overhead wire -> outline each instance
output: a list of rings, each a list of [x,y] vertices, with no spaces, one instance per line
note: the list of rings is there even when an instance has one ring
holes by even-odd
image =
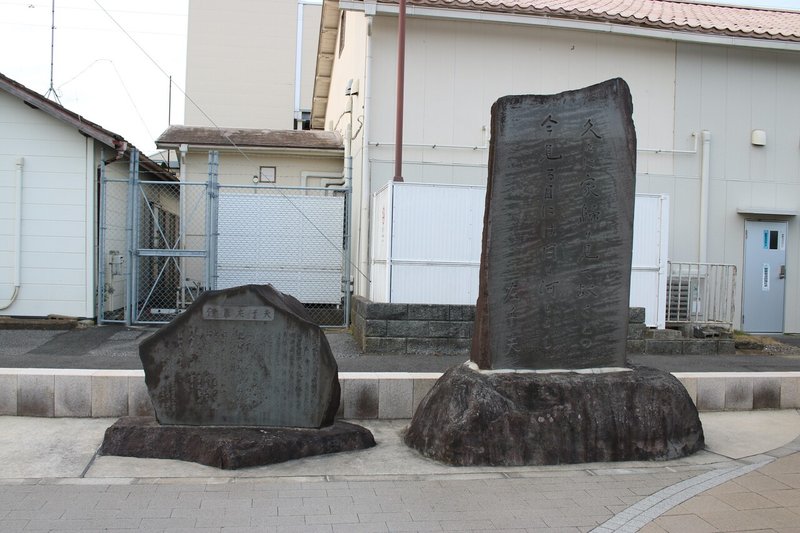
[[[163,75],[169,78],[171,76],[166,71],[107,10],[98,0],[93,1],[106,15],[128,38],[148,59]],[[285,194],[282,190],[278,189],[280,193],[285,199],[311,226],[316,231],[344,258],[345,251],[341,249],[341,246],[333,242],[306,214],[296,203],[291,200],[290,196]],[[206,113],[204,109],[191,98],[179,84],[172,82],[178,90],[202,115],[214,128],[220,131],[223,129]],[[256,164],[230,137],[222,135],[232,147],[250,163]],[[363,272],[351,260],[350,264],[359,274],[370,280],[369,276]],[[352,185],[349,193],[352,194]]]

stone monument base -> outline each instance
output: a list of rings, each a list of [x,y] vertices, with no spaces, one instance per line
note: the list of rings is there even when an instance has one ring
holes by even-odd
[[[310,456],[363,449],[375,446],[374,438],[370,431],[358,425],[337,421],[332,425],[318,429],[275,427],[249,427],[160,425],[153,417],[122,417],[107,430],[99,454],[146,458],[175,459],[194,462],[223,469],[234,469],[271,464]]]
[[[640,460],[674,459],[694,453],[704,447],[703,431],[696,408],[682,384],[671,374],[648,368],[623,369],[600,373],[596,370],[579,372],[479,371],[475,365],[469,363],[449,369],[437,382],[419,406],[405,435],[406,444],[428,457],[451,465],[547,465],[571,463]]]

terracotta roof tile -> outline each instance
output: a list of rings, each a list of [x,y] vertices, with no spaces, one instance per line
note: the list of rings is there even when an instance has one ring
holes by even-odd
[[[609,22],[655,28],[752,38],[794,41],[800,41],[800,11],[738,7],[688,1],[658,0],[408,0],[409,5],[430,7],[525,14],[543,16],[569,18],[595,22]],[[396,4],[398,0],[379,0],[380,3]]]

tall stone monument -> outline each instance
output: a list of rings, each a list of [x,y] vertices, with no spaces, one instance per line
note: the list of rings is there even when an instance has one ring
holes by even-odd
[[[222,468],[237,468],[267,464],[313,455],[365,448],[375,445],[371,432],[362,427],[334,420],[341,399],[337,365],[322,329],[310,321],[307,311],[298,300],[267,285],[250,285],[204,293],[182,314],[143,342],[139,349],[155,417],[125,417],[107,430],[102,449],[102,454],[188,460]]]
[[[627,333],[635,182],[636,146],[631,97],[627,84],[619,78],[584,89],[545,96],[535,95],[509,96],[499,99],[492,108],[492,136],[477,307],[471,359],[481,368],[574,368],[624,366]]]
[[[478,301],[470,362],[448,370],[419,404],[404,441],[428,457],[457,465],[511,465],[677,458],[703,448],[704,438],[697,411],[683,386],[670,374],[651,369],[625,369],[635,181],[636,144],[630,91],[623,79],[614,79],[583,89],[548,96],[532,95],[502,97],[492,108],[492,129]]]

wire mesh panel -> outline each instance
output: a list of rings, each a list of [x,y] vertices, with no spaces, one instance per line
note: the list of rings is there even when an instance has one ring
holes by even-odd
[[[206,275],[207,239],[206,218],[207,186],[203,183],[184,183],[140,182],[136,190],[136,260],[133,271],[136,281],[135,298],[132,305],[133,323],[159,323],[169,321],[186,308],[206,287]]]
[[[124,322],[129,282],[128,271],[128,229],[127,216],[129,184],[127,179],[102,179],[101,184],[100,232],[100,245],[98,267],[98,321],[103,322]]]
[[[314,321],[324,326],[340,326],[345,324],[347,305],[345,259],[347,255],[346,190],[318,188],[284,188],[272,187],[246,188],[221,187],[218,201],[216,287],[220,289],[247,284],[271,284],[279,290],[295,297],[305,305]]]

